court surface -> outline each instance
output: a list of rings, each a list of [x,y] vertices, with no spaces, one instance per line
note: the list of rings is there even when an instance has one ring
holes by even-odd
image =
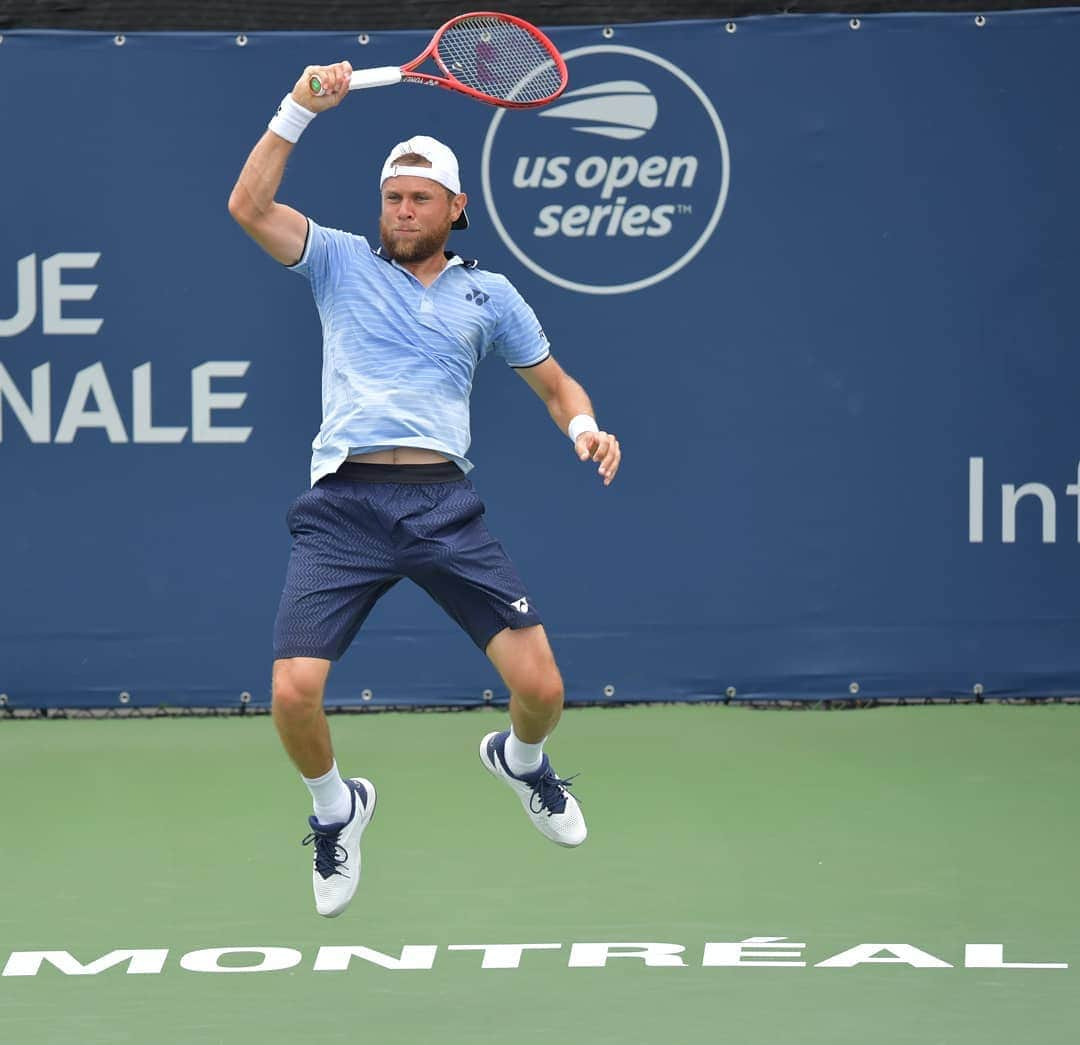
[[[479,1043],[825,1045],[1073,1045],[1080,1035],[1080,904],[1077,899],[1080,708],[983,706],[787,713],[715,707],[569,710],[548,749],[560,774],[573,774],[592,833],[580,851],[562,851],[533,831],[511,792],[484,772],[475,753],[481,735],[505,721],[501,713],[351,715],[331,719],[343,770],[372,777],[380,791],[377,815],[365,838],[363,880],[354,905],[334,922],[315,916],[310,893],[310,849],[302,849],[308,796],[279,750],[270,719],[0,722],[0,775],[3,779],[0,945],[0,1043],[35,1043]],[[159,972],[128,974],[123,963],[90,975],[67,975],[46,961],[35,975],[12,975],[12,952],[67,951],[83,965],[121,949],[167,950]],[[405,946],[438,950],[404,952],[417,967],[390,969],[356,956],[344,971],[314,970],[320,948],[366,947],[400,961]],[[521,952],[518,967],[482,968],[486,953],[449,945],[560,944]],[[280,971],[191,971],[180,964],[186,954],[220,948],[277,948],[185,960],[228,969],[277,960]],[[653,965],[587,944],[646,945],[680,965]],[[1000,945],[971,952],[995,963],[1060,963],[1065,969],[964,967],[968,944]],[[798,965],[702,965],[707,952],[715,960],[806,962]],[[850,967],[820,965],[846,953]],[[751,937],[786,939],[732,947]]]

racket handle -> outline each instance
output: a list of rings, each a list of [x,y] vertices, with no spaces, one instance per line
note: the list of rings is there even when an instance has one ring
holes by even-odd
[[[400,83],[403,78],[401,69],[395,65],[391,67],[379,67],[354,71],[350,76],[349,91],[365,88],[387,86]]]

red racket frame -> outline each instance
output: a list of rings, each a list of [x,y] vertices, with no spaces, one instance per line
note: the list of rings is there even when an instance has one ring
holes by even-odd
[[[437,86],[462,93],[483,102],[505,108],[527,109],[539,107],[550,103],[562,94],[568,83],[567,65],[558,50],[546,35],[532,24],[518,17],[497,12],[479,11],[459,15],[447,22],[437,30],[425,51],[412,61],[400,67],[403,80]],[[442,62],[438,53],[439,42],[447,31],[461,21],[479,17],[491,17],[526,30],[547,52],[555,64],[561,80],[559,89],[543,99],[526,102],[499,99],[458,81]],[[412,71],[429,58],[433,59],[446,76]]]

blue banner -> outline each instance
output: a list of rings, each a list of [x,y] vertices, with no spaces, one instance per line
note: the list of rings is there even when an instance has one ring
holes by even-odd
[[[1071,110],[1080,91],[1080,12],[1058,10],[1012,14],[770,18],[552,30],[570,71],[569,91],[548,109],[504,113],[441,90],[404,86],[358,92],[312,124],[293,154],[279,198],[324,224],[377,237],[379,165],[393,142],[430,132],[457,150],[472,223],[451,247],[510,278],[538,313],[561,364],[583,383],[626,455],[616,483],[604,490],[519,377],[497,360],[480,366],[473,394],[473,479],[548,628],[572,701],[1075,694],[1080,688],[1076,571],[1080,541],[1079,300],[1075,288],[1080,150]],[[0,690],[9,706],[228,705],[268,701],[272,625],[290,548],[284,512],[306,485],[311,442],[320,422],[321,331],[308,286],[266,257],[229,218],[225,203],[242,164],[276,106],[306,65],[348,59],[356,67],[399,65],[424,49],[428,34],[99,34],[9,32],[0,44],[0,189]],[[476,704],[505,695],[489,663],[421,591],[400,584],[378,606],[329,681],[328,704]]]

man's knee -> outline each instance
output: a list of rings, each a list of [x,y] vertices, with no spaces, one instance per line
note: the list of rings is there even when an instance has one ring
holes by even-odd
[[[533,674],[519,689],[518,695],[530,706],[540,710],[554,711],[562,707],[564,699],[564,690],[562,680],[557,671]]]
[[[497,634],[488,645],[486,652],[512,693],[528,708],[535,712],[557,712],[563,705],[564,694],[562,679],[542,625],[536,625],[517,630],[507,628]]]
[[[274,709],[287,714],[309,714],[321,709],[326,676],[326,671],[321,664],[298,658],[276,661],[273,668],[272,689],[272,702]]]

